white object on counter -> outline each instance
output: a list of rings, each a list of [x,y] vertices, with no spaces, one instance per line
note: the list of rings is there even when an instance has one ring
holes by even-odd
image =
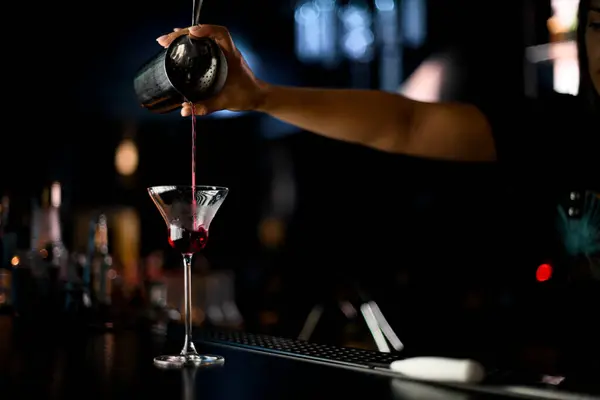
[[[390,369],[407,377],[416,379],[443,382],[470,383],[477,383],[482,381],[485,376],[485,371],[482,365],[476,361],[465,359],[455,359],[436,357],[416,357],[403,360],[394,361],[390,365]]]

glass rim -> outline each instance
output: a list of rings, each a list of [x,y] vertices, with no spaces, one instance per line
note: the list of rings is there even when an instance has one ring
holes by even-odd
[[[213,190],[222,191],[230,191],[227,187],[220,186],[204,185],[156,185],[147,187],[147,191],[152,192],[150,191],[159,192],[165,192],[173,190],[177,190],[181,189],[188,190],[208,191],[210,190],[215,191]]]

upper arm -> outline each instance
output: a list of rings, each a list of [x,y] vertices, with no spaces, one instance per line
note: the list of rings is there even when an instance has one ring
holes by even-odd
[[[484,114],[476,106],[454,103],[426,103],[416,102],[414,106],[409,127],[409,133],[403,147],[403,153],[420,157],[459,161],[469,161],[480,162],[496,160],[496,149],[491,126]]]

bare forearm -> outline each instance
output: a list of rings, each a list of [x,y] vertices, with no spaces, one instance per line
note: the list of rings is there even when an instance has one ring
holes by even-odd
[[[301,128],[330,138],[364,145],[386,151],[396,152],[402,142],[408,140],[408,132],[415,102],[401,96],[380,91],[360,90],[313,89],[276,86],[265,86],[265,96],[259,110],[281,120]]]

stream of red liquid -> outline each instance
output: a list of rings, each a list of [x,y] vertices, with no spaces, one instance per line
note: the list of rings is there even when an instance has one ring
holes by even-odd
[[[193,230],[196,231],[197,230],[196,221],[196,217],[197,207],[195,194],[196,178],[196,123],[195,106],[191,101],[190,103],[192,114],[192,159],[191,163],[192,193],[192,204],[193,226]]]

